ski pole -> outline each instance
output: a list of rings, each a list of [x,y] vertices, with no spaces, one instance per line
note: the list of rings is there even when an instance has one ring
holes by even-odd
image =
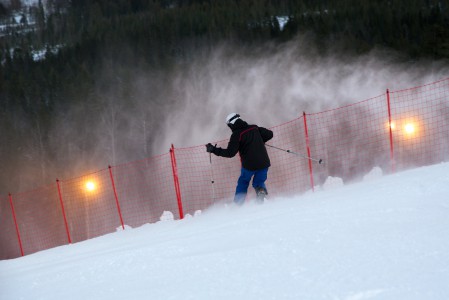
[[[285,152],[294,154],[301,157],[308,159],[312,161],[318,162],[318,164],[324,164],[324,161],[320,158],[321,159],[316,159],[293,151],[284,149],[267,144],[265,144],[266,146],[280,150]]]
[[[211,173],[211,177],[212,191],[212,201],[214,201],[215,197],[214,179],[213,173],[212,158],[212,154],[213,153],[209,152],[210,158]]]

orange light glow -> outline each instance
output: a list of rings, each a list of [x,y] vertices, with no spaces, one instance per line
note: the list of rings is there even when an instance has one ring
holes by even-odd
[[[422,125],[421,123],[418,119],[414,118],[413,119],[409,118],[407,119],[398,119],[393,122],[388,122],[386,125],[388,129],[388,130],[392,130],[394,135],[399,137],[401,136],[406,139],[417,138],[422,134]]]

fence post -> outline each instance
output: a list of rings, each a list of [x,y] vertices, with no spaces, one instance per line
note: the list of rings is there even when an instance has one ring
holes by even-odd
[[[309,140],[308,130],[307,123],[306,114],[304,111],[303,114],[304,124],[306,141],[307,153],[307,157],[311,157],[310,145]],[[314,193],[314,184],[313,173],[312,162],[310,159],[308,161],[309,167],[310,181],[312,190]]]
[[[56,179],[58,192],[60,202],[65,226],[68,239],[68,243],[70,244],[72,243],[69,229],[66,215],[64,206],[63,201],[60,185],[59,179]]]
[[[389,89],[387,89],[386,92],[387,103],[388,109],[389,129],[390,149],[390,155],[391,169],[394,174],[395,171],[395,164],[394,155],[393,136],[392,130],[391,115],[390,95]]]
[[[124,224],[124,223],[123,219],[119,202],[118,197],[114,180],[112,172],[112,170],[111,166],[108,166],[111,180],[112,186],[114,193],[116,204],[122,227],[123,231],[125,229]]]
[[[17,237],[18,237],[18,240],[21,253],[21,256],[24,256],[24,253],[21,238],[19,229],[16,216],[11,193],[9,193],[9,200],[12,212],[15,225]]]
[[[179,211],[180,219],[184,218],[182,202],[181,193],[179,182],[179,180],[177,170],[176,160],[174,148],[173,144],[172,143],[170,150],[171,161],[172,165],[172,169],[174,181],[175,188],[177,199],[178,207]]]

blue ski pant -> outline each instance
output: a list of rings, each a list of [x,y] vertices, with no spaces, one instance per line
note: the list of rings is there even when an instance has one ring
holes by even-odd
[[[261,187],[266,189],[265,182],[267,179],[268,168],[252,171],[248,170],[244,168],[241,168],[241,173],[239,178],[237,184],[234,200],[234,202],[241,205],[245,200],[250,181],[253,179],[252,185],[255,189]]]

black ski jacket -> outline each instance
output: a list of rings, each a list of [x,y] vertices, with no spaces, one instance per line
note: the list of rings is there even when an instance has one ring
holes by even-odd
[[[232,134],[229,141],[227,149],[217,147],[214,152],[215,155],[225,157],[234,157],[239,152],[241,157],[242,167],[250,171],[258,170],[270,167],[270,160],[265,145],[265,143],[273,137],[273,132],[265,128],[254,125],[248,125],[245,121],[238,119],[232,126]]]

